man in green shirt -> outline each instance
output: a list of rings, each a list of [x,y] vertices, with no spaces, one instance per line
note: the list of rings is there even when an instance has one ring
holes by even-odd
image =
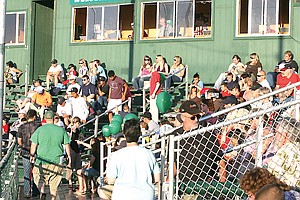
[[[63,168],[60,164],[60,158],[63,154],[65,147],[70,164],[70,138],[64,129],[60,127],[53,124],[54,113],[51,111],[46,111],[44,115],[45,121],[46,119],[46,124],[35,131],[31,137],[30,159],[31,163],[36,162],[33,171],[34,181],[40,190],[40,191],[44,197],[45,193],[44,189],[46,183],[50,188],[51,199],[56,199],[57,189],[61,181],[62,177]],[[39,183],[41,179],[42,183]]]

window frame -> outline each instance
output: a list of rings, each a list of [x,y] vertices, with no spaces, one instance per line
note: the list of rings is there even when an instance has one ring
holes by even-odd
[[[240,34],[239,32],[240,26],[241,6],[241,0],[236,0],[236,18],[235,23],[236,21],[235,32],[235,37],[237,38],[256,37],[277,37],[290,36],[291,34],[291,14],[292,4],[292,0],[288,0],[289,2],[289,17],[288,15],[289,21],[289,28],[288,33],[284,34],[280,34],[279,31],[272,34],[273,33],[251,33],[251,9],[252,1],[254,0],[248,0],[248,5],[249,3],[247,10],[248,8],[248,33],[246,34]],[[276,24],[279,24],[280,12],[280,0],[276,0]],[[267,3],[265,3],[263,8],[263,12],[266,13],[267,7]],[[267,14],[263,19],[263,25],[267,24],[266,23]],[[264,32],[266,32],[266,26],[264,26]]]
[[[134,20],[134,16],[135,8],[134,3],[122,3],[118,4],[111,4],[91,5],[83,5],[73,6],[72,9],[71,31],[70,35],[71,43],[73,44],[86,43],[90,43],[109,42],[127,42],[132,40],[122,40],[121,37],[121,33],[119,29],[120,27],[120,6],[127,5],[132,5],[133,7],[133,18]],[[100,8],[102,9],[101,30],[102,36],[104,32],[104,26],[105,20],[104,15],[105,17],[105,8],[107,8],[108,7],[117,7],[118,12],[117,21],[117,26],[116,24],[117,30],[117,35],[116,39],[110,39],[92,40],[88,40],[88,31],[89,25],[88,27],[89,21],[89,12],[90,8]],[[86,31],[85,40],[80,40],[78,41],[74,39],[75,35],[75,9],[80,9],[82,8],[86,8]]]
[[[27,30],[26,31],[27,25],[26,27],[27,21],[27,15],[26,11],[12,11],[10,12],[6,12],[5,15],[6,15],[5,17],[6,19],[7,15],[10,15],[14,14],[16,15],[15,28],[16,32],[15,37],[15,41],[17,42],[13,43],[6,43],[5,41],[5,46],[19,46],[24,45],[26,44],[26,40]],[[20,43],[18,38],[20,23],[20,17],[18,17],[22,14],[24,14],[24,42]]]
[[[211,22],[210,26],[211,28],[210,37],[195,37],[195,36],[193,32],[193,37],[183,36],[178,37],[177,32],[178,30],[176,18],[177,21],[177,17],[178,9],[176,9],[180,1],[188,2],[188,0],[165,0],[161,1],[157,0],[158,1],[145,1],[141,2],[140,8],[141,12],[140,22],[141,26],[139,27],[139,31],[140,35],[139,40],[145,42],[149,41],[174,40],[203,40],[211,40],[213,39],[214,19],[214,0],[211,0],[210,20]],[[173,2],[174,4],[174,10],[173,10],[175,14],[173,16],[174,26],[176,23],[176,28],[173,30],[176,31],[176,37],[167,37],[159,38],[158,36],[159,32],[159,14],[160,16],[159,9],[159,3],[165,3],[168,2]],[[157,9],[156,18],[156,37],[154,38],[147,39],[143,38],[144,24],[144,12],[145,4],[156,4]],[[194,31],[195,25],[196,5],[195,0],[192,0],[193,4],[193,24],[192,29],[194,33]]]

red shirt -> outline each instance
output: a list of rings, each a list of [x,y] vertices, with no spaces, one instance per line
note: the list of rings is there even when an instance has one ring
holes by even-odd
[[[157,71],[153,71],[155,72],[152,72],[150,80],[150,95],[152,95],[155,89],[156,85],[156,83],[160,83],[161,81],[160,75]],[[156,93],[157,96],[162,90],[161,84],[157,92]]]
[[[223,97],[231,96],[230,92],[228,91],[230,90],[224,90],[226,91],[221,91],[222,98]]]
[[[289,78],[282,76],[281,72],[280,74],[277,75],[277,79],[276,84],[277,86],[278,84],[279,88],[282,88],[288,85],[290,85],[294,83],[296,83],[300,81],[300,78],[298,74],[292,74]],[[298,85],[297,89],[299,90],[300,88]]]

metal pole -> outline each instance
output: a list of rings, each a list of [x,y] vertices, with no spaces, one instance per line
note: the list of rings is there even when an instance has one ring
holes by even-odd
[[[26,64],[25,69],[25,98],[27,96],[28,90],[28,78],[29,80],[28,75],[28,64]]]
[[[174,139],[174,135],[170,135],[169,152],[169,190],[168,199],[172,200],[174,195],[174,141],[175,143]]]
[[[165,137],[164,133],[161,139],[161,172],[160,176],[159,193],[159,200],[163,200],[163,198],[165,194],[164,187],[163,189],[164,178],[165,162],[165,150],[166,146],[165,142],[166,136]],[[166,132],[166,126],[163,126],[163,132]]]
[[[147,112],[146,111],[146,91],[144,87],[143,90],[143,101],[142,99],[143,103],[143,113]]]
[[[263,117],[259,117],[259,124],[257,128],[258,132],[257,130],[256,141],[256,155],[255,164],[257,167],[261,167],[262,165],[262,152],[263,138],[262,140],[263,134],[263,129],[264,131],[263,122]]]
[[[186,76],[186,82],[185,93],[185,97],[187,100],[188,96],[189,90],[188,88],[189,84],[188,79],[189,74],[188,73],[188,65],[186,65],[186,70],[185,74],[186,72],[185,78]]]
[[[5,23],[6,5],[6,0],[0,0],[0,106],[1,104],[0,113],[0,127],[2,127],[3,109],[3,97],[4,79],[4,69],[5,51]],[[0,158],[2,158],[2,134],[0,134]]]
[[[295,118],[299,123],[300,118],[299,120],[300,111],[299,108],[300,110],[300,105],[298,104],[296,104],[295,107]],[[294,99],[297,100],[299,99],[300,91],[297,90],[297,87],[295,87],[294,90]]]
[[[100,117],[96,116],[95,124],[94,135],[95,139],[96,138],[98,134],[98,128],[99,122],[99,118]]]
[[[104,158],[104,150],[105,142],[100,142],[100,176],[103,177],[104,175],[104,163],[105,165]]]

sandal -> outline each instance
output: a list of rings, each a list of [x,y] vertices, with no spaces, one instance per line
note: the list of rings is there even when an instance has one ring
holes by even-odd
[[[86,191],[83,191],[81,192],[77,190],[75,193],[75,195],[77,195],[81,196],[86,195]]]

